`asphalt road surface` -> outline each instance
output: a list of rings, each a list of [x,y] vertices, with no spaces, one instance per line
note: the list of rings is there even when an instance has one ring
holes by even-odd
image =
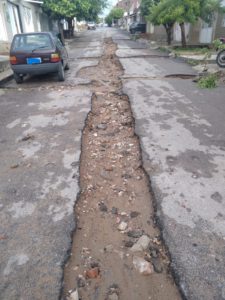
[[[0,91],[0,245],[0,299],[59,299],[62,287],[63,269],[71,243],[71,234],[75,228],[73,209],[79,190],[79,160],[81,149],[81,137],[86,117],[91,108],[91,92],[88,86],[89,81],[76,75],[81,68],[97,65],[102,52],[102,43],[104,38],[111,36],[118,46],[117,54],[124,69],[123,82],[123,89],[130,99],[135,120],[136,132],[140,139],[144,166],[150,179],[157,209],[157,216],[161,226],[164,239],[171,255],[173,269],[178,283],[187,299],[225,299],[225,187],[225,127],[224,118],[225,112],[224,85],[211,91],[199,89],[190,77],[195,74],[191,67],[160,52],[146,48],[146,43],[131,41],[127,32],[106,28],[80,34],[69,46],[71,63],[71,69],[67,72],[65,83],[58,83],[54,75],[26,79],[22,85],[17,86],[14,81],[9,82]]]

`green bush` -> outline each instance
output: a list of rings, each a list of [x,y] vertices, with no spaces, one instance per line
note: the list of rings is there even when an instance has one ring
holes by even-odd
[[[217,50],[220,50],[225,49],[225,44],[223,43],[218,39],[217,39],[213,41],[213,48]]]
[[[211,89],[216,87],[217,85],[217,81],[218,79],[216,74],[209,74],[209,75],[202,77],[198,82],[198,86],[201,88],[206,88]]]

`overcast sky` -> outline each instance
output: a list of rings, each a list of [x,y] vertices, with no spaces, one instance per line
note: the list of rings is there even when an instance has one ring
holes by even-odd
[[[109,4],[109,7],[108,8],[104,10],[103,15],[103,16],[107,16],[107,15],[111,9],[118,1],[119,0],[108,0]]]

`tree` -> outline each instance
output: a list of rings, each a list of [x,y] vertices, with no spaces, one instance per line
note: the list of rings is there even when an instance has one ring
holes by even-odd
[[[101,13],[102,9],[106,7],[107,3],[107,0],[44,0],[43,4],[43,8],[46,13],[53,18],[57,20],[64,19],[66,19],[68,23],[69,27],[69,29],[73,35],[73,20],[75,16],[78,20],[86,19],[87,20],[93,20],[97,19],[98,14]]]
[[[103,9],[107,7],[108,3],[107,0],[89,0],[90,5],[84,18],[85,19],[89,21],[96,21],[98,20],[98,16],[102,11]]]
[[[114,20],[116,20],[116,21],[122,18],[124,14],[124,10],[121,8],[114,7],[110,12],[106,18],[105,20],[108,25],[111,26]]]
[[[185,23],[195,23],[198,19],[200,15],[200,1],[198,0],[170,0],[169,2],[174,5],[173,6],[173,14],[175,21],[179,23],[181,30],[181,34],[182,46],[186,48],[186,40],[185,27]]]
[[[153,24],[156,25],[163,25],[166,31],[167,35],[167,41],[168,45],[170,45],[172,41],[172,33],[173,27],[176,21],[175,20],[173,14],[173,8],[168,5],[168,0],[163,0],[156,4],[151,7],[150,14],[145,18],[148,20]]]
[[[215,15],[216,12],[224,12],[224,10],[222,7],[222,0],[200,0],[200,18],[208,24],[212,25]]]
[[[181,30],[181,34],[182,46],[186,47],[185,23],[195,23],[200,17],[207,22],[213,18],[215,11],[218,11],[221,5],[221,0],[161,0],[158,4],[153,6],[150,11],[149,20],[156,25],[163,24],[167,32],[168,40],[168,44],[171,44],[172,29],[175,23],[179,23]]]
[[[149,15],[151,11],[151,8],[155,5],[156,5],[161,1],[159,0],[142,0],[141,3],[140,7],[141,11],[141,14],[145,17]]]

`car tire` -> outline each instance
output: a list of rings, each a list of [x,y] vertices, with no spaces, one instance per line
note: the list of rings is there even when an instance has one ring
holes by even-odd
[[[70,68],[69,62],[68,61],[65,67],[65,70],[69,70]]]
[[[23,76],[22,76],[17,73],[15,71],[13,75],[15,80],[17,84],[21,84],[23,81]]]
[[[64,81],[65,79],[65,74],[64,70],[63,65],[62,63],[59,64],[58,73],[58,80],[60,81]]]

